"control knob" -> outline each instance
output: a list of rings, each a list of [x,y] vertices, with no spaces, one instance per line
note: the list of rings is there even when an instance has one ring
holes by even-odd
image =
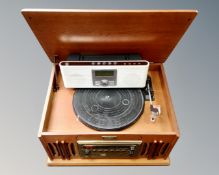
[[[107,86],[109,82],[108,81],[107,79],[103,79],[100,81],[101,85],[106,86]]]
[[[90,151],[89,149],[85,149],[84,151],[85,155],[87,155],[91,152]]]
[[[135,148],[132,146],[129,151],[129,155],[132,155],[130,156],[134,155],[134,152]]]

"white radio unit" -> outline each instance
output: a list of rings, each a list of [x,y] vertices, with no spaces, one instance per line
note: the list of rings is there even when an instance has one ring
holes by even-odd
[[[125,60],[123,61],[64,61],[60,62],[60,68],[65,87],[68,88],[141,88],[145,87],[149,65],[149,62],[145,60]]]

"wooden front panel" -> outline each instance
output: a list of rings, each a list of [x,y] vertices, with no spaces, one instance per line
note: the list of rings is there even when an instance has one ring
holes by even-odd
[[[79,152],[77,142],[79,140],[91,140],[89,141],[97,140],[104,141],[106,140],[99,136],[88,136],[90,135],[85,136],[65,135],[41,135],[40,139],[47,153],[47,154],[51,160],[56,159],[61,159],[66,160],[83,158],[79,156]],[[118,137],[114,140],[110,140],[113,141],[131,140],[132,141],[141,140],[142,142],[137,158],[154,159],[160,159],[160,158],[164,159],[168,158],[169,155],[171,151],[174,146],[177,139],[177,135],[135,135],[129,136],[131,135],[118,135]]]

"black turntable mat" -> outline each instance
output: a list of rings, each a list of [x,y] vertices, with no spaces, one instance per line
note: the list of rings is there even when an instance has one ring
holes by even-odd
[[[73,106],[76,114],[81,122],[88,126],[97,130],[119,130],[124,128],[134,123],[140,116],[143,111],[144,104],[144,100],[142,92],[140,89],[77,89],[74,95],[73,100]]]

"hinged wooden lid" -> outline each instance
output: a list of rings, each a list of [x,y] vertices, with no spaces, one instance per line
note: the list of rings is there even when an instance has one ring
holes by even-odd
[[[70,53],[93,54],[104,54],[127,53],[139,53],[145,59],[151,62],[157,62],[161,63],[166,60],[197,14],[197,10],[90,10],[44,9],[23,9],[22,13],[41,45],[52,62],[55,54],[59,56],[59,61],[65,60]]]

